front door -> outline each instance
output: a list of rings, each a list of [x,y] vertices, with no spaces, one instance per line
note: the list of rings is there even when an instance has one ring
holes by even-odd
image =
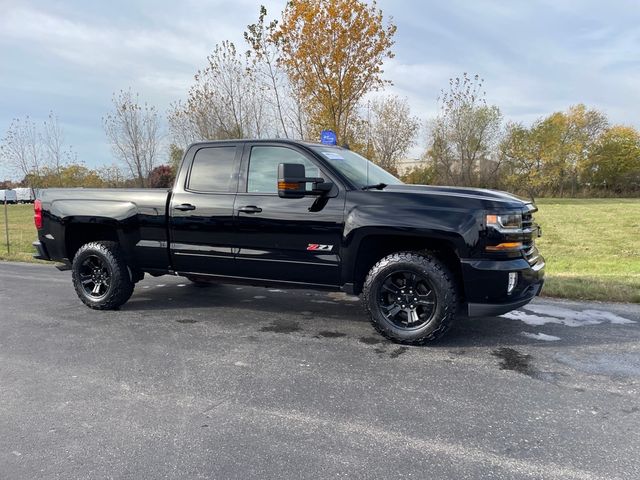
[[[307,177],[321,177],[330,180],[319,168],[314,159],[306,152],[293,146],[274,145],[258,143],[245,146],[241,170],[243,174],[234,207],[238,230],[237,276],[324,285],[340,285],[340,249],[344,218],[345,192],[336,184],[333,191],[325,198],[310,196],[299,199],[280,198],[277,193],[277,172],[279,163],[299,163],[305,165]]]

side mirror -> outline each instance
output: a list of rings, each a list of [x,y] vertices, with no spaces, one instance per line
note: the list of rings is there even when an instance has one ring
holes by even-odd
[[[309,195],[322,195],[330,191],[333,186],[331,182],[325,182],[323,178],[306,177],[305,166],[301,164],[291,164],[281,163],[278,167],[278,195],[282,198],[302,198]],[[306,183],[313,183],[313,190],[306,190]]]

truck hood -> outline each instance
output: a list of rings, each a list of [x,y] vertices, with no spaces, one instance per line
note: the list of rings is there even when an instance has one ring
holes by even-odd
[[[385,187],[383,191],[412,194],[422,194],[426,195],[455,197],[459,198],[492,203],[501,203],[510,204],[505,206],[521,207],[532,202],[531,200],[525,199],[506,192],[501,191],[477,188],[461,187],[420,185],[402,184],[396,184]]]

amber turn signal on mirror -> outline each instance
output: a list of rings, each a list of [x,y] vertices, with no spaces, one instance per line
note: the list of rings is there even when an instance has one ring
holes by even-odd
[[[278,189],[281,190],[297,190],[301,187],[299,183],[287,182],[280,181],[279,183],[278,181]]]

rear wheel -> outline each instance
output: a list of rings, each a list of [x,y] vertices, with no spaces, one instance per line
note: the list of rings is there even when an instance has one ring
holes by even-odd
[[[86,243],[79,249],[74,257],[72,265],[72,279],[77,294],[83,303],[93,309],[105,310],[116,309],[128,301],[134,290],[134,283],[132,279],[124,257],[117,243],[112,241]]]
[[[401,252],[387,256],[374,265],[368,275],[363,288],[363,296],[364,304],[373,325],[379,333],[396,342],[408,344],[423,344],[440,338],[450,327],[455,317],[457,304],[457,290],[452,276],[444,265],[437,258],[425,253]]]

